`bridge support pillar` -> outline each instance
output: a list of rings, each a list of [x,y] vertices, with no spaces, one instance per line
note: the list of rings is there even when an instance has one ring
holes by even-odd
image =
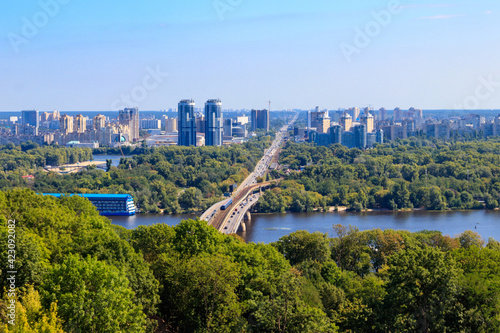
[[[244,217],[244,220],[250,222],[251,222],[251,215],[249,211],[246,211],[246,213]]]
[[[244,221],[241,221],[241,222],[238,229],[239,232],[246,232],[246,225]]]

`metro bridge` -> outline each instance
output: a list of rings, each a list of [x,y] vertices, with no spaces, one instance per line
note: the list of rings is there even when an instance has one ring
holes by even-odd
[[[258,200],[263,191],[267,190],[277,185],[282,179],[277,179],[266,182],[251,185],[241,189],[235,197],[217,203],[208,209],[201,217],[202,220],[205,220],[219,231],[228,234],[235,233],[239,230],[246,230],[245,219],[249,221],[251,220],[249,210]],[[220,208],[231,200],[233,202],[224,209]]]

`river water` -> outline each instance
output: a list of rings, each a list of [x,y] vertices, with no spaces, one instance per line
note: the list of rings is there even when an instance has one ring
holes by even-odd
[[[256,214],[252,215],[252,222],[247,225],[247,232],[238,234],[248,242],[261,242],[268,243],[276,241],[281,237],[298,230],[306,230],[310,232],[318,231],[333,236],[332,225],[337,224],[357,226],[360,230],[368,230],[377,228],[383,229],[407,230],[413,232],[425,230],[437,230],[446,235],[455,236],[467,230],[472,230],[477,232],[487,241],[489,237],[500,240],[500,211],[482,211],[459,211],[441,212],[425,211],[403,212],[374,212],[356,213],[350,212],[286,214],[266,215]],[[172,216],[137,214],[136,216],[126,217],[110,217],[113,223],[117,224],[129,229],[133,229],[140,225],[150,225],[158,223],[165,223],[172,226],[184,219],[195,218],[197,215],[178,215]]]
[[[104,162],[109,159],[113,160],[112,161],[112,166],[118,166],[121,158],[123,157],[127,158],[132,156],[111,155],[110,155],[93,155],[93,160],[96,161],[104,161]]]

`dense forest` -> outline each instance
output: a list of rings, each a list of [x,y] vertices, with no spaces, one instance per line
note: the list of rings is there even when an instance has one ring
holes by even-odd
[[[54,154],[71,156],[78,155],[80,160],[92,158],[91,150],[51,147],[39,147],[28,149],[13,146],[11,150],[4,147],[0,151],[0,160],[4,159],[8,163],[13,163],[12,169],[4,169],[0,174],[0,188],[29,187],[40,193],[127,193],[133,195],[141,212],[164,213],[194,212],[206,209],[219,200],[232,184],[241,183],[253,169],[262,156],[265,149],[271,145],[272,136],[261,136],[243,144],[226,147],[183,147],[135,148],[132,157],[122,158],[118,167],[108,166],[107,172],[94,168],[90,168],[77,173],[61,175],[43,170],[43,154],[50,156]],[[21,177],[30,173],[35,176],[34,184],[30,184]],[[28,163],[31,159],[40,163]]]
[[[0,188],[4,188],[20,186],[27,186],[22,177],[30,174],[34,174],[41,171],[46,166],[57,166],[91,160],[92,158],[92,153],[91,149],[85,148],[68,148],[56,146],[39,146],[37,143],[30,142],[24,142],[17,146],[12,143],[4,145],[0,145]]]
[[[15,220],[16,260],[16,296],[4,293],[0,304],[1,332],[134,332],[454,332],[498,332],[500,327],[500,243],[490,238],[487,244],[474,232],[466,232],[454,238],[430,231],[416,233],[388,230],[359,231],[354,227],[332,226],[332,237],[319,233],[295,232],[272,244],[246,244],[238,236],[221,234],[201,220],[187,220],[174,227],[161,224],[129,230],[111,224],[107,218],[100,216],[90,202],[78,196],[58,198],[39,196],[27,188],[0,192],[0,249],[2,261],[7,262],[8,236],[7,220]],[[16,326],[7,325],[10,302],[16,298]],[[0,283],[3,291],[7,289],[7,270],[2,265]]]
[[[500,191],[500,140],[449,143],[412,138],[379,145],[370,150],[349,149],[340,145],[332,145],[328,147],[317,147],[310,144],[300,144],[289,142],[280,154],[280,162],[291,169],[290,174],[273,172],[275,177],[284,176],[281,186],[265,193],[254,209],[259,212],[301,212],[332,207],[347,207],[351,210],[376,209],[398,210],[403,209],[423,209],[434,210],[457,209],[495,209],[499,207]]]

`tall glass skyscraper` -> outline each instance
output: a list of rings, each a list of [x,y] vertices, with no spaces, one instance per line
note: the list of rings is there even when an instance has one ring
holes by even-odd
[[[194,113],[194,108],[195,104],[193,100],[181,100],[178,105],[178,146],[196,146],[196,121]]]
[[[22,111],[22,124],[25,125],[29,125],[33,126],[37,128],[39,127],[39,111],[37,110],[24,110],[26,111]]]
[[[208,100],[205,105],[205,145],[210,146],[221,146],[223,143],[222,133],[223,131],[223,120],[222,115],[221,100]]]

